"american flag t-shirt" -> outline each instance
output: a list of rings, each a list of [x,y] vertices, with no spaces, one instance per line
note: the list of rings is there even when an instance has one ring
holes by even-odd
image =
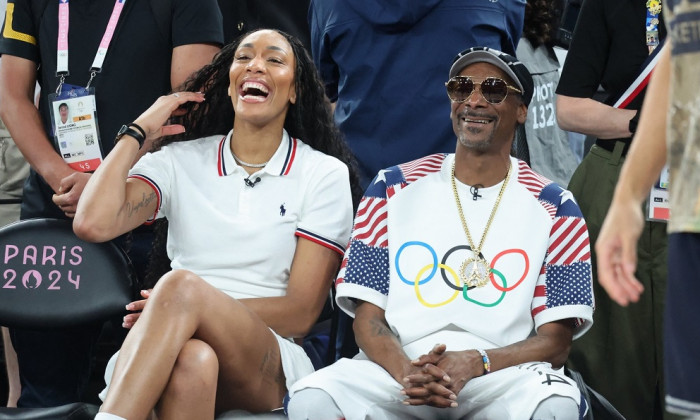
[[[384,297],[375,296],[374,304],[384,303],[389,291],[390,275],[387,223],[387,201],[399,190],[426,175],[439,171],[447,154],[434,154],[411,162],[381,170],[367,188],[359,206],[355,219],[351,241],[342,263],[340,272],[336,283],[356,284],[373,290]],[[350,259],[353,264],[347,264]]]

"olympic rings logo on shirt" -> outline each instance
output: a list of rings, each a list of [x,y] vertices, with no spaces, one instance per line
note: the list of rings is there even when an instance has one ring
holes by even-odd
[[[448,258],[455,252],[461,250],[472,251],[468,245],[456,246],[447,251],[440,262],[434,248],[422,241],[410,241],[403,244],[396,253],[395,262],[396,272],[402,282],[414,288],[417,299],[423,305],[430,308],[434,308],[446,305],[455,300],[461,293],[464,300],[483,307],[494,307],[501,303],[507,292],[514,290],[525,280],[530,267],[528,255],[521,249],[508,249],[500,252],[491,260],[489,274],[492,286],[501,293],[497,299],[491,302],[482,302],[471,297],[469,292],[475,288],[461,284],[459,277],[454,269],[447,264]],[[430,254],[432,262],[422,267],[416,274],[415,278],[411,280],[402,273],[399,259],[406,249],[415,246],[426,249]],[[421,286],[431,281],[437,273],[438,269],[445,284],[455,292],[442,302],[433,303],[426,301],[420,290]],[[509,286],[505,275],[495,267],[500,259],[508,254],[522,255],[524,266],[523,273],[515,283]]]

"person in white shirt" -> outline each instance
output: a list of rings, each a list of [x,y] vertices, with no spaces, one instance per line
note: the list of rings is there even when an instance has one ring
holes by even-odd
[[[136,313],[125,316],[124,326],[131,329],[114,364],[107,369],[108,389],[98,418],[145,418],[155,407],[158,418],[213,418],[215,413],[233,409],[262,412],[280,407],[287,389],[299,378],[314,370],[307,356],[292,339],[304,336],[315,322],[326,299],[349,237],[352,219],[350,155],[332,121],[330,108],[311,60],[299,41],[279,31],[261,30],[242,37],[228,46],[208,65],[187,82],[183,91],[163,97],[118,134],[115,147],[87,184],[76,213],[73,230],[88,241],[106,241],[145,222],[165,216],[169,221],[167,250],[173,269],[160,279],[152,291],[141,292],[144,298],[127,306]],[[149,146],[154,139],[175,134],[176,141],[167,141],[158,150],[142,158],[129,170],[140,148]],[[181,124],[164,123],[174,116]]]
[[[533,89],[532,77],[525,66],[510,55],[484,47],[474,47],[459,54],[450,68],[447,92],[451,102],[451,122],[457,140],[455,154],[437,154],[382,170],[367,189],[358,210],[351,239],[337,281],[337,304],[356,319],[353,326],[361,352],[352,359],[343,359],[298,381],[290,390],[289,415],[291,420],[312,419],[578,419],[585,409],[578,386],[562,372],[572,340],[584,334],[592,325],[593,301],[588,233],[579,209],[570,193],[509,155],[517,126],[525,123]]]

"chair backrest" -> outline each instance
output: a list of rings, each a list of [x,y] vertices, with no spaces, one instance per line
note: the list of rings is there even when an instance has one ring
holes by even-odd
[[[31,219],[12,224],[0,229],[0,325],[25,328],[45,329],[75,326],[103,320],[125,312],[125,305],[133,300],[134,271],[128,258],[120,248],[112,243],[92,243],[81,240],[73,233],[70,221],[50,219]]]

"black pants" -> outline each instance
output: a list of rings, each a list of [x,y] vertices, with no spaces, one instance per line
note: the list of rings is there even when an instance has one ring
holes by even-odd
[[[640,420],[661,418],[663,409],[662,321],[666,289],[667,267],[666,263],[667,251],[666,223],[646,222],[637,247],[637,269],[635,274],[646,289],[638,302],[627,307],[622,307],[613,302],[597,281],[597,261],[593,247],[610,204],[624,158],[622,154],[624,143],[618,142],[613,153],[594,145],[570,180],[569,188],[578,202],[587,224],[591,242],[595,301],[594,324],[586,334],[573,342],[567,365],[581,373],[587,384],[604,396],[628,419]]]
[[[700,289],[700,233],[671,233],[669,237],[669,279],[664,327],[666,394],[667,410],[678,414],[700,416],[700,356],[700,329],[696,324],[697,312],[697,301]]]
[[[13,345],[18,355],[21,389],[18,407],[51,407],[81,401],[91,373],[92,352],[100,332],[101,324],[84,326],[72,329],[47,331],[38,331],[22,329],[11,329],[10,333]]]

